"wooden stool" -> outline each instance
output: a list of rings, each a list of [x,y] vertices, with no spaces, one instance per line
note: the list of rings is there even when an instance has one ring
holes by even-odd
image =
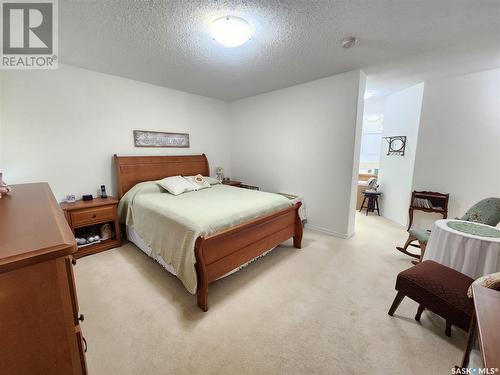
[[[378,197],[383,193],[377,191],[371,190],[367,190],[363,192],[364,198],[361,206],[360,211],[361,212],[364,206],[366,200],[368,199],[366,210],[366,214],[367,216],[369,212],[375,212],[376,209],[378,215],[380,216],[378,201]]]

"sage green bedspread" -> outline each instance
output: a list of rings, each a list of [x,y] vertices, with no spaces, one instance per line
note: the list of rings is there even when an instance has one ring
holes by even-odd
[[[145,182],[136,185],[124,195],[119,204],[118,211],[121,222],[133,228],[152,249],[174,268],[178,277],[190,293],[196,293],[197,281],[195,266],[196,261],[194,247],[196,239],[200,236],[212,234],[222,230],[248,221],[263,215],[278,211],[291,205],[290,201],[286,198],[277,194],[263,192],[223,185],[213,185],[209,188],[198,191],[190,192],[175,196],[167,192],[155,182]]]

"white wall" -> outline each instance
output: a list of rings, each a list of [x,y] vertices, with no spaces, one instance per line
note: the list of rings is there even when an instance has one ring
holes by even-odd
[[[481,199],[492,196],[500,197],[500,69],[458,76],[427,82],[425,86],[413,183],[413,188],[417,190],[431,190],[450,193],[449,217],[462,216],[468,208]]]
[[[381,214],[391,220],[404,226],[408,223],[408,209],[412,188],[412,182],[419,129],[424,84],[420,84],[390,95],[386,97],[384,107],[384,114],[383,137],[392,136],[406,136],[405,156],[387,155],[388,145],[387,141],[383,140],[381,149],[379,183],[380,189],[383,194],[380,201]]]
[[[355,102],[357,109],[356,113],[353,150],[353,158],[352,162],[346,159],[346,163],[351,166],[350,197],[350,202],[348,208],[348,219],[347,232],[346,236],[342,235],[340,236],[349,238],[354,234],[355,230],[357,195],[357,187],[359,175],[360,156],[362,139],[363,125],[364,101],[364,95],[366,87],[366,75],[361,71],[359,71],[359,79],[357,96],[351,97],[350,100]],[[352,142],[351,136],[346,139],[351,138],[351,140],[344,145],[348,150],[351,146]],[[338,143],[337,139],[334,146],[337,147]],[[347,105],[346,109],[350,107]],[[346,156],[348,151],[346,149]],[[340,155],[336,155],[337,158]]]
[[[262,190],[293,193],[303,195],[306,202],[309,226],[338,236],[347,237],[354,232],[354,212],[353,181],[357,181],[359,158],[359,145],[361,134],[361,118],[363,111],[364,74],[358,70],[244,99],[231,103],[230,113],[232,177],[259,186]]]
[[[189,154],[206,152],[212,167],[223,166],[226,175],[260,187],[264,190],[297,193],[305,196],[310,226],[338,236],[349,237],[354,232],[354,206],[353,181],[357,181],[365,78],[362,72],[354,71],[230,103],[60,64],[58,71],[4,71],[2,82],[3,99],[1,119],[3,130],[0,145],[3,152],[3,167],[6,181],[12,184],[47,180],[60,201],[68,194],[95,194],[101,183],[114,193],[116,176],[112,159],[112,154]],[[191,149],[155,149],[133,148],[132,129],[158,130],[190,133]]]
[[[230,171],[227,124],[228,103],[221,101],[148,84],[68,66],[61,65],[57,71],[3,71],[2,140],[4,179],[11,184],[48,180],[58,200],[70,193],[80,195],[87,193],[95,194],[99,186],[104,183],[111,193],[115,191],[115,176],[112,154],[193,154],[206,153],[212,170],[217,166],[223,166],[229,175]],[[191,148],[187,149],[156,149],[134,148],[132,129],[140,129],[190,133]]]
[[[270,191],[281,191],[305,195],[311,227],[344,237],[350,236],[354,229],[351,180],[356,178],[360,132],[359,120],[363,106],[359,95],[364,89],[364,74],[355,71],[229,103],[78,68],[62,65],[58,71],[0,71],[0,166],[6,181],[12,184],[34,181],[49,181],[58,199],[70,194],[94,193],[102,183],[112,192],[116,189],[112,154],[180,154],[207,153],[211,167],[223,166],[227,175]],[[423,84],[387,96],[384,107],[384,135],[404,135],[408,137],[405,157],[386,156],[387,144],[383,142],[380,179],[382,193],[381,214],[405,226],[411,190],[433,190],[451,193],[450,217],[460,216],[475,202],[487,196],[500,196],[500,69],[426,82],[422,98]],[[191,134],[191,149],[151,149],[133,148],[132,129],[142,129],[187,132]],[[416,214],[416,225],[424,225],[429,216]]]

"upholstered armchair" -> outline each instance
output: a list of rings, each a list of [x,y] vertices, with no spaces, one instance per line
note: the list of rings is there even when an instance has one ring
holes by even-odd
[[[476,222],[492,226],[496,226],[500,221],[500,198],[492,197],[481,200],[474,205],[461,217],[456,219],[460,220]],[[413,228],[409,230],[409,236],[404,246],[395,249],[415,258],[422,259],[425,252],[425,248],[429,239],[431,231],[418,228]],[[407,249],[409,245],[417,247],[420,247],[420,254],[415,254],[408,251]],[[412,242],[417,241],[418,245]]]
[[[500,198],[490,197],[492,198],[487,198],[480,201],[470,208],[460,219],[461,220],[476,222],[481,223],[486,225],[495,226],[500,222]]]

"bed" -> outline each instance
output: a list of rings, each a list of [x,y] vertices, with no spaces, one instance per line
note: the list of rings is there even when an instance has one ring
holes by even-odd
[[[285,199],[275,194],[255,191],[222,185],[215,185],[209,189],[173,196],[163,191],[154,181],[170,176],[182,175],[189,176],[200,174],[206,176],[210,175],[207,157],[203,154],[180,156],[114,156],[117,173],[121,221],[126,223],[128,233],[131,228],[137,244],[139,238],[146,246],[140,247],[144,252],[147,247],[152,254],[161,255],[161,259],[175,268],[175,272],[189,292],[196,293],[198,306],[204,311],[208,311],[208,286],[217,279],[235,270],[272,249],[288,239],[293,238],[293,246],[300,249],[303,231],[298,212],[301,204],[292,205]]]

